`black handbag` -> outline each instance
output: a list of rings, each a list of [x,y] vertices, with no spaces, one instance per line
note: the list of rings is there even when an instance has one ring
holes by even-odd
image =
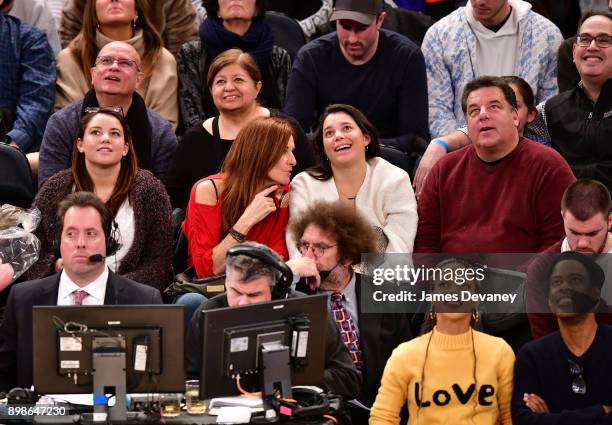
[[[198,293],[208,298],[212,297],[225,291],[225,274],[221,274],[202,278],[197,278],[195,275],[195,269],[191,267],[183,272],[175,275],[173,282],[164,290],[164,295],[170,299],[174,299],[179,296],[188,293]]]

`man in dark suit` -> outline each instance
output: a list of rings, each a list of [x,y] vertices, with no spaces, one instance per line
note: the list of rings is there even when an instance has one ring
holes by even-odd
[[[87,192],[78,192],[69,195],[59,204],[57,217],[60,243],[59,248],[63,262],[63,270],[59,273],[42,279],[26,282],[13,286],[10,291],[4,318],[0,328],[0,391],[6,391],[15,386],[28,387],[32,384],[32,307],[46,305],[91,305],[114,304],[162,304],[161,296],[158,290],[111,273],[103,260],[111,251],[117,249],[117,242],[111,237],[112,218],[106,207],[94,194]]]
[[[362,286],[367,284],[360,273],[353,272],[353,266],[361,261],[361,254],[375,252],[374,242],[375,238],[372,226],[352,211],[339,204],[318,202],[314,204],[291,222],[289,230],[303,258],[290,260],[288,264],[296,275],[302,278],[295,289],[306,293],[325,292],[331,293],[329,309],[339,328],[356,366],[362,373],[363,385],[357,401],[369,408],[375,399],[386,362],[397,345],[412,338],[408,315],[402,314],[364,313],[361,300]],[[367,424],[368,411],[356,406],[351,412],[353,424]]]

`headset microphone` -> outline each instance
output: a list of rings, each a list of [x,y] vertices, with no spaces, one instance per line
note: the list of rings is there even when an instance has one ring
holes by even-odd
[[[335,269],[340,263],[340,261],[338,261],[334,267],[333,267],[329,270],[325,270],[319,271],[319,273],[321,280],[323,280],[327,278]]]
[[[100,254],[95,254],[88,257],[89,261],[95,263],[99,262],[103,262],[105,259],[105,257]]]

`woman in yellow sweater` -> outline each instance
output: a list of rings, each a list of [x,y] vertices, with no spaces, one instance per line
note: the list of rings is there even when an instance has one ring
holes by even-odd
[[[478,318],[475,304],[452,301],[433,303],[429,316],[435,325],[432,331],[398,346],[387,362],[376,400],[371,411],[370,424],[399,424],[401,407],[408,402],[409,425],[467,424],[482,425],[511,424],[510,404],[512,393],[514,355],[509,345],[503,339],[473,330],[472,326]],[[458,281],[441,280],[433,283],[433,293],[456,294],[466,290],[478,291],[478,283],[475,278],[460,285]],[[446,276],[448,270],[452,270],[455,276],[460,276],[458,270],[476,267],[457,259],[443,261],[438,266]]]

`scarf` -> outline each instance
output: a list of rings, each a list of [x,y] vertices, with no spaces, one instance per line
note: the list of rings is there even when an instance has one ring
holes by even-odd
[[[134,91],[131,105],[125,117],[131,131],[133,144],[138,161],[139,168],[152,171],[151,162],[151,129],[148,117],[148,112],[144,101],[140,95]],[[85,108],[90,107],[100,107],[94,89],[92,89],[84,95],[81,116],[83,116]]]
[[[208,17],[202,23],[199,28],[199,35],[205,49],[211,61],[224,51],[233,48],[238,48],[249,53],[253,56],[260,67],[269,60],[274,43],[274,35],[270,26],[266,23],[262,17],[256,17],[251,21],[251,25],[246,33],[242,37],[226,29],[218,20]]]

